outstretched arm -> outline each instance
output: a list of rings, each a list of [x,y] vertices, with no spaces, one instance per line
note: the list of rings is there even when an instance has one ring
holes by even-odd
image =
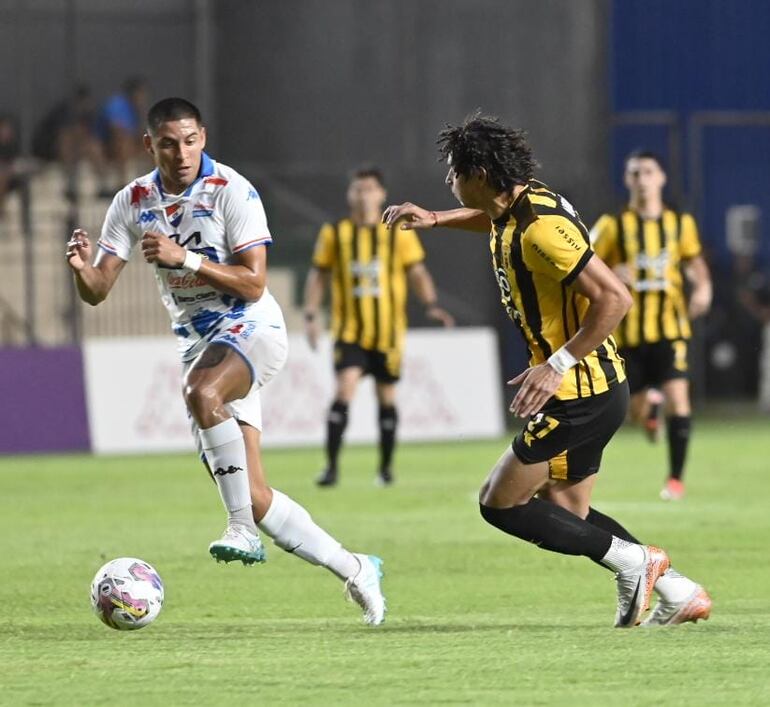
[[[437,321],[446,327],[452,327],[454,324],[454,319],[450,313],[438,305],[436,291],[433,279],[430,273],[424,264],[421,262],[413,265],[408,269],[407,273],[410,285],[413,289],[425,308],[425,314],[427,318]]]
[[[479,210],[463,208],[441,211],[429,211],[410,202],[387,207],[383,215],[383,222],[391,226],[400,220],[404,221],[399,228],[406,230],[411,228],[420,229],[432,228],[438,226],[478,232],[489,233],[491,226],[491,221],[485,213]]]
[[[82,229],[76,229],[67,244],[66,256],[69,267],[72,269],[79,296],[84,301],[94,306],[105,300],[126,262],[117,256],[100,249],[94,260],[92,247],[86,231]]]

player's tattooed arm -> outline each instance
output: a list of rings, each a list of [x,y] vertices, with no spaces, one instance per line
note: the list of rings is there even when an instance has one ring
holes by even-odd
[[[409,202],[401,204],[388,206],[383,215],[383,222],[390,226],[402,220],[400,228],[404,230],[411,229],[425,229],[439,226],[476,232],[489,233],[491,226],[490,218],[482,211],[468,208],[463,208],[441,211],[430,211]]]
[[[65,257],[74,275],[75,282],[80,298],[87,303],[95,306],[106,298],[124,266],[126,262],[117,256],[100,249],[94,258],[93,249],[86,231],[82,229],[75,229],[67,244]]]

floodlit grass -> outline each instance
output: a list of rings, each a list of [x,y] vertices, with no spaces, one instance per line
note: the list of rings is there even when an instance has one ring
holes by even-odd
[[[376,454],[369,448],[346,449],[341,487],[318,491],[311,482],[322,462],[316,450],[267,452],[266,459],[271,481],[308,507],[320,523],[351,548],[384,557],[390,614],[379,630],[362,626],[357,608],[343,602],[341,584],[324,570],[311,567],[268,544],[269,562],[257,567],[215,565],[206,548],[222,529],[224,515],[214,488],[191,455],[109,458],[79,456],[0,458],[0,703],[10,705],[96,705],[385,704],[754,705],[769,702],[770,626],[768,607],[770,516],[770,438],[766,421],[703,421],[697,428],[688,478],[688,498],[679,504],[665,504],[656,497],[663,478],[665,448],[649,446],[637,431],[622,431],[607,451],[594,502],[643,539],[667,547],[677,568],[707,585],[716,603],[711,621],[671,629],[619,631],[613,628],[615,590],[611,575],[585,559],[558,556],[514,540],[486,525],[477,514],[476,489],[507,442],[403,446],[398,455],[398,485],[386,490],[372,485]],[[135,633],[119,633],[104,626],[91,614],[87,587],[102,562],[123,555],[142,557],[157,567],[166,585],[166,604],[156,624]]]

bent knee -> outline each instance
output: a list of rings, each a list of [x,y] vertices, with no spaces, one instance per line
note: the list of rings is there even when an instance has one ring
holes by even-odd
[[[211,412],[223,404],[222,397],[216,387],[210,384],[203,382],[189,382],[185,384],[183,391],[184,400],[188,408],[195,418],[196,417]]]
[[[479,504],[485,507],[498,509],[524,505],[531,500],[532,495],[529,491],[513,494],[509,490],[504,493],[497,489],[490,482],[486,482],[479,491]]]

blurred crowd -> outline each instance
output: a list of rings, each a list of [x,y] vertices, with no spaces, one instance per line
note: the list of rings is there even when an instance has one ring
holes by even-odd
[[[140,77],[132,77],[125,80],[119,90],[99,101],[88,85],[80,85],[57,101],[33,128],[28,155],[23,155],[17,116],[0,114],[0,219],[3,215],[6,196],[21,185],[23,179],[49,164],[55,163],[66,169],[85,163],[90,166],[98,182],[97,198],[110,199],[117,189],[132,178],[136,161],[144,158],[142,135],[144,131],[143,117],[148,107],[148,88],[145,80]],[[76,199],[75,186],[70,181],[65,198]]]

